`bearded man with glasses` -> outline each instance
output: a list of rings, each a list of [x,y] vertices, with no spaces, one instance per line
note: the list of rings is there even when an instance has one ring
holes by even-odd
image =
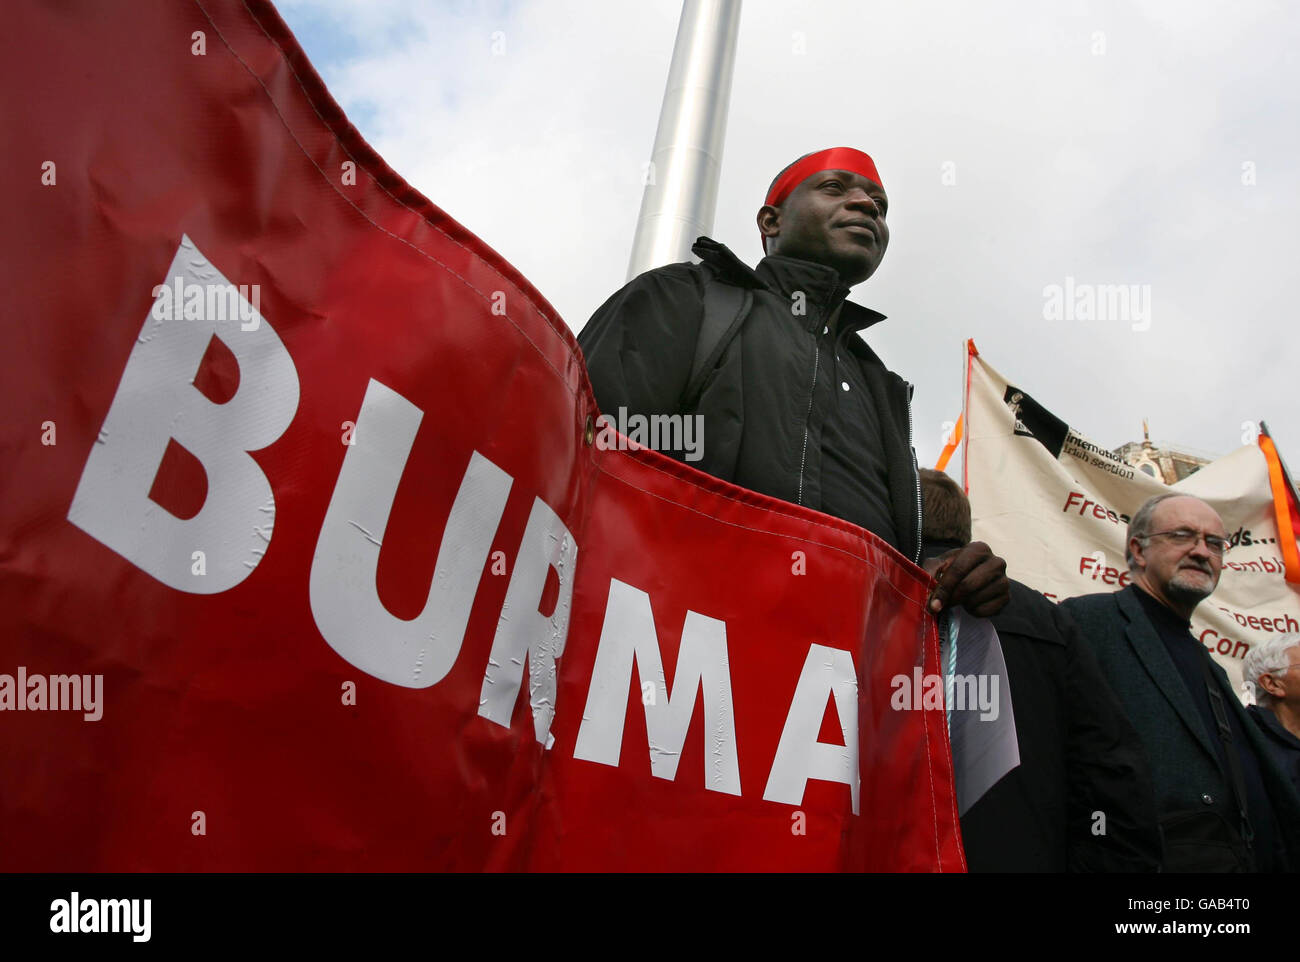
[[[1190,618],[1197,605],[1212,594],[1218,583],[1227,544],[1222,518],[1207,503],[1188,495],[1162,494],[1145,502],[1129,524],[1126,556],[1133,583],[1120,591],[1073,598],[1061,604],[1093,643],[1103,671],[1140,736],[1150,760],[1164,840],[1164,869],[1184,872],[1283,871],[1300,869],[1300,799],[1265,746],[1260,730],[1250,720],[1223,671],[1190,632]]]

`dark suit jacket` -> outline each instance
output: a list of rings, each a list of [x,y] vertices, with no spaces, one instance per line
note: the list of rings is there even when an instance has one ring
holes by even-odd
[[[1141,738],[1150,761],[1158,808],[1163,818],[1177,812],[1215,810],[1235,825],[1235,808],[1229,775],[1221,766],[1217,749],[1178,671],[1137,598],[1124,591],[1090,595],[1067,600],[1061,604],[1093,644],[1103,672]],[[1300,800],[1267,750],[1261,733],[1246,713],[1222,668],[1215,663],[1212,668],[1229,710],[1235,712],[1258,759],[1264,783],[1278,821],[1280,834],[1292,868],[1300,867]]]
[[[1138,737],[1100,671],[1089,645],[1070,618],[1038,592],[1012,580],[1008,606],[990,619],[998,634],[1006,664],[1021,764],[1001,779],[962,816],[960,825],[971,872],[1155,872],[1161,865],[1162,851],[1157,811],[1146,757]]]

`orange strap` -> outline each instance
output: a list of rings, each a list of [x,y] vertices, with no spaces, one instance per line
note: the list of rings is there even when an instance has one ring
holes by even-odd
[[[950,435],[949,440],[943,449],[935,466],[935,470],[944,471],[952,455],[958,446],[962,438],[963,428],[963,415],[960,414]]]

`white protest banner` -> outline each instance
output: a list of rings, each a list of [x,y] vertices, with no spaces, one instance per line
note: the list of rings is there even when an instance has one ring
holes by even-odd
[[[1067,424],[994,369],[969,345],[964,420],[965,483],[971,499],[973,536],[990,544],[1008,563],[1008,574],[1058,601],[1074,596],[1121,589],[1132,581],[1125,562],[1126,528],[1133,513],[1151,496],[1172,491],[1200,497],[1221,515],[1230,541],[1217,590],[1193,614],[1192,631],[1240,688],[1242,660],[1251,648],[1282,632],[1300,632],[1300,591],[1286,580],[1289,533],[1280,537],[1270,474],[1271,443],[1265,436],[1213,461],[1172,486],[1144,473]]]

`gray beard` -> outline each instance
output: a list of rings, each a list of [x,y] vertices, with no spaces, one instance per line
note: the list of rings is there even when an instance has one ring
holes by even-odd
[[[1178,583],[1179,576],[1175,575],[1165,587],[1165,594],[1173,601],[1181,605],[1195,606],[1212,594],[1217,585],[1212,586],[1207,590],[1201,587]]]

